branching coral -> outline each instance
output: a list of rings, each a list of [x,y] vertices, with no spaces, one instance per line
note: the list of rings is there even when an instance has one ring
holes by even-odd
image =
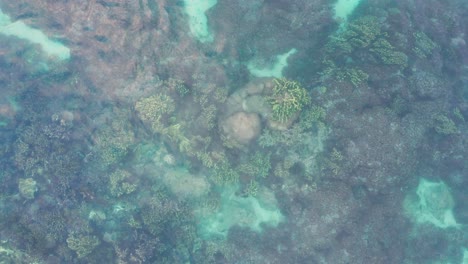
[[[353,46],[358,47],[364,48],[370,45],[378,36],[382,34],[381,29],[381,25],[378,18],[374,16],[365,16],[358,19],[349,25],[349,27],[344,36],[351,42]]]
[[[154,132],[161,132],[164,127],[164,118],[171,114],[175,109],[174,104],[174,100],[170,97],[164,94],[158,94],[149,97],[140,99],[135,105],[135,109],[138,113],[138,115],[142,121],[147,122],[151,127]]]
[[[105,167],[110,166],[119,162],[126,156],[135,139],[133,130],[129,125],[129,113],[124,110],[113,108],[113,115],[109,125],[99,127],[93,138],[96,148],[96,154],[98,155],[100,164]]]
[[[323,128],[325,127],[325,123],[326,111],[323,107],[316,105],[314,105],[302,112],[299,123],[300,127],[305,130],[313,128],[315,126],[318,128]]]
[[[347,80],[352,83],[354,87],[357,87],[368,80],[369,76],[368,74],[361,70],[356,68],[335,68],[337,69],[333,72],[337,80],[341,81],[345,81]]]
[[[257,182],[253,180],[251,180],[245,187],[242,192],[242,195],[246,197],[251,196],[255,197],[257,195],[259,187]]]
[[[349,24],[346,30],[342,31],[337,35],[332,37],[330,41],[327,44],[327,50],[330,54],[335,53],[341,54],[346,53],[352,53],[356,49],[369,47],[381,34],[382,36],[381,25],[377,17],[373,16],[365,16],[355,20]]]
[[[90,254],[100,243],[100,242],[98,238],[94,236],[84,235],[78,235],[72,234],[66,239],[68,247],[74,251],[75,251],[78,256],[78,258],[82,258]]]
[[[167,232],[174,226],[177,226],[188,221],[190,214],[190,210],[185,204],[180,202],[176,202],[166,196],[168,194],[163,191],[157,195],[160,197],[152,197],[145,206],[144,205],[141,211],[141,218],[143,221],[144,227],[147,231],[153,235],[157,235],[164,231]]]
[[[213,181],[217,184],[222,185],[226,184],[230,184],[238,182],[239,178],[239,175],[237,171],[232,168],[228,161],[224,161],[214,166],[214,170],[213,177],[214,175]]]
[[[37,191],[36,182],[36,181],[31,178],[28,178],[24,179],[19,179],[19,183],[18,186],[21,196],[27,199],[33,199],[36,191]]]
[[[362,62],[381,63],[386,65],[397,66],[401,69],[407,67],[408,61],[408,56],[391,44],[391,40],[388,33],[383,30],[384,26],[378,17],[372,16],[364,16],[356,19],[347,25],[347,27],[339,31],[335,35],[331,37],[326,46],[326,56],[323,62],[325,69],[321,74],[326,77],[337,77],[340,81],[349,80],[355,87],[368,80],[368,75],[360,69],[352,66],[353,64],[362,65]],[[345,67],[338,66],[345,65]]]
[[[137,186],[137,184],[132,182],[130,182],[129,177],[130,179],[131,175],[128,171],[119,169],[115,170],[110,176],[109,181],[109,185],[110,191],[112,195],[118,197],[125,194],[129,194],[136,190]]]
[[[445,135],[450,135],[459,133],[459,131],[454,121],[445,115],[443,114],[438,114],[433,116],[433,126],[435,130],[438,134]]]
[[[268,176],[271,168],[270,158],[270,154],[264,154],[258,151],[255,154],[250,156],[248,162],[240,166],[239,169],[241,172],[253,177],[259,177],[264,178]]]
[[[384,64],[391,65],[397,65],[401,67],[401,68],[405,68],[407,66],[408,58],[403,52],[397,51],[395,49],[388,41],[382,38],[381,38],[374,42],[370,51],[374,53]]]
[[[282,123],[286,122],[295,115],[301,111],[303,107],[309,103],[310,99],[305,89],[298,82],[286,79],[285,77],[280,79],[275,79],[274,81],[273,94],[267,99],[272,109],[272,117],[274,121],[282,122]]]
[[[434,49],[437,48],[437,44],[432,41],[424,32],[416,32],[412,35],[414,36],[415,45],[413,49],[416,55],[420,58],[426,58],[431,55]]]

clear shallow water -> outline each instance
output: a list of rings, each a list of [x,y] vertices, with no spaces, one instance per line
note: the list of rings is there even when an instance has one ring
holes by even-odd
[[[57,2],[36,1],[0,2],[0,131],[1,141],[0,260],[6,263],[268,263],[467,263],[467,134],[467,7],[464,1],[381,1],[375,2],[341,1],[331,4],[326,1],[157,1],[130,3],[123,1]]]

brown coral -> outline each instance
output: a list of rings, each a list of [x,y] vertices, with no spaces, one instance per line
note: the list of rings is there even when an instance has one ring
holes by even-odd
[[[245,145],[249,143],[259,135],[261,130],[261,121],[259,115],[255,113],[249,113],[241,111],[233,114],[224,120],[221,125],[222,131],[227,139],[235,141],[237,143]]]

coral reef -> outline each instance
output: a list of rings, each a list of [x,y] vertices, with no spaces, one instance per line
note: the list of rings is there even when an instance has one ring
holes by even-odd
[[[245,145],[249,143],[253,140],[260,134],[261,128],[261,122],[258,114],[254,113],[239,112],[230,116],[223,121],[221,125],[222,132],[225,136],[227,141],[233,141],[240,144]]]
[[[109,177],[109,185],[110,193],[114,196],[118,197],[123,195],[125,194],[129,194],[135,191],[136,190],[138,185],[136,181],[131,179],[132,174],[127,171],[119,169],[116,169]]]
[[[20,195],[26,199],[33,199],[37,190],[37,183],[34,179],[30,178],[25,178],[27,179],[19,179],[18,187]]]
[[[198,175],[194,175],[185,170],[177,169],[167,172],[163,177],[163,181],[175,195],[181,199],[194,199],[202,197],[208,193],[210,188],[210,184],[206,180],[205,178]]]
[[[143,98],[136,102],[135,106],[135,110],[137,111],[139,116],[143,121],[148,123],[151,129],[156,132],[161,132],[166,125],[165,121],[168,117],[174,110],[174,101],[168,96],[164,94],[158,94],[145,98]]]
[[[445,115],[441,114],[437,114],[433,116],[434,123],[433,127],[438,134],[445,135],[450,135],[459,133],[459,131],[454,121],[449,118]]]
[[[251,155],[246,162],[240,165],[239,170],[239,171],[248,175],[254,178],[256,177],[263,178],[267,177],[271,168],[271,164],[270,160],[271,154],[264,154],[258,151],[254,153],[256,154]]]
[[[100,242],[97,237],[93,236],[86,235],[82,235],[70,234],[66,241],[69,248],[76,252],[78,258],[83,258],[92,253],[95,248],[100,244]]]
[[[282,123],[286,123],[301,111],[303,107],[309,104],[310,100],[306,90],[301,86],[298,82],[289,80],[284,78],[280,79],[274,79],[273,93],[268,99],[272,109],[272,120]]]
[[[333,6],[327,0],[219,1],[203,13],[213,41],[200,42],[190,31],[190,21],[184,1],[50,1],[2,1],[2,12],[13,19],[4,21],[0,57],[0,133],[0,263],[392,263],[461,263],[466,250],[467,199],[468,109],[467,5],[462,1],[419,0],[362,1],[343,22],[335,19]],[[5,35],[22,24],[66,44],[71,52],[71,59],[46,58],[43,46]],[[450,215],[450,229],[415,219],[408,211],[416,212],[440,224]],[[425,190],[416,186],[422,174],[430,184]],[[254,61],[264,72],[252,67]]]

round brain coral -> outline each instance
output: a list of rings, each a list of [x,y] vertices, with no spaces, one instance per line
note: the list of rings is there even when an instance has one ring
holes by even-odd
[[[241,144],[247,144],[254,139],[260,134],[261,128],[261,121],[259,115],[255,113],[237,112],[225,119],[222,124],[222,130],[227,138]]]

